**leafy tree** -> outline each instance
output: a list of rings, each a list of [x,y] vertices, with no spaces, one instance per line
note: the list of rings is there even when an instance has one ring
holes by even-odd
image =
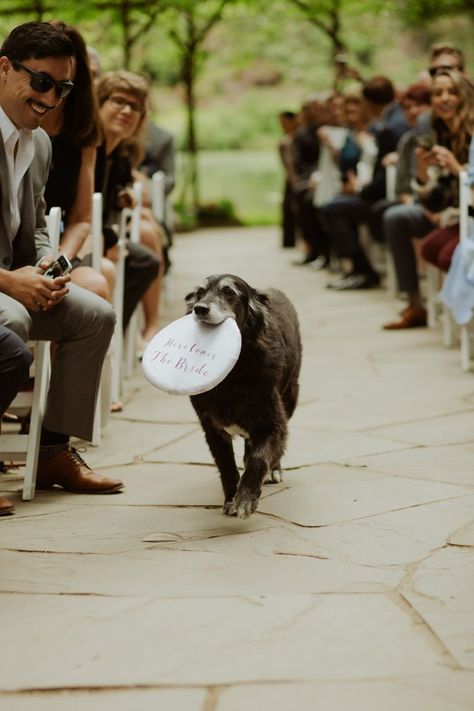
[[[158,16],[163,10],[166,2],[158,0],[97,0],[94,4],[98,10],[105,10],[110,12],[112,17],[112,22],[120,27],[122,37],[123,57],[124,67],[129,69],[133,50],[138,41],[143,40],[144,36],[153,28]]]
[[[368,12],[377,13],[381,6],[380,0],[289,0],[290,4],[294,5],[304,14],[307,20],[318,29],[329,39],[331,48],[331,59],[334,69],[334,88],[337,88],[340,81],[346,78],[351,79],[361,79],[358,71],[347,62],[348,48],[343,27],[343,18],[348,14]]]
[[[388,3],[390,9],[398,13],[407,23],[424,24],[428,20],[436,19],[445,16],[468,13],[474,13],[474,0],[393,0]]]
[[[45,19],[45,15],[51,12],[54,8],[54,7],[49,0],[16,0],[12,0],[12,4],[6,7],[2,7],[2,13],[4,17],[17,15],[22,16],[27,16],[24,20],[25,22],[31,20],[42,21]]]
[[[204,45],[206,39],[213,28],[222,18],[226,6],[234,0],[173,0],[168,6],[171,23],[169,27],[169,35],[176,46],[179,54],[180,78],[184,85],[187,120],[185,143],[185,150],[187,154],[187,163],[184,168],[184,175],[181,199],[182,204],[189,202],[194,214],[199,206],[199,188],[197,155],[198,151],[198,140],[196,130],[196,81],[205,61],[206,53]]]

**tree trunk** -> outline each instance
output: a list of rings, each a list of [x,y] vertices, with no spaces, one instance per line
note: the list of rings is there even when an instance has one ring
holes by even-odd
[[[185,179],[183,187],[183,197],[185,202],[186,193],[190,193],[191,200],[190,201],[193,214],[196,214],[199,206],[199,187],[198,164],[198,146],[195,115],[196,111],[195,83],[196,75],[196,59],[197,47],[194,41],[189,41],[186,46],[186,51],[183,59],[182,76],[185,89],[185,98],[187,115],[186,138],[185,146],[187,155],[187,168],[185,172]]]

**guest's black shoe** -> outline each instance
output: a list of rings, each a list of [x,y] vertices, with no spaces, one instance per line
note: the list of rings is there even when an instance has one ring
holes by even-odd
[[[341,279],[327,284],[327,288],[338,291],[357,290],[368,289],[378,287],[380,282],[378,275],[372,274],[351,274]]]

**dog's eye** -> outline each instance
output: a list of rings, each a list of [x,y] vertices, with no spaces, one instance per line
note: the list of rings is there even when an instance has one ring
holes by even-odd
[[[224,286],[222,289],[222,293],[228,298],[234,298],[236,295],[233,289],[232,288],[228,286]]]
[[[195,293],[195,296],[197,300],[200,300],[204,294],[205,292],[206,291],[202,288],[198,288]]]

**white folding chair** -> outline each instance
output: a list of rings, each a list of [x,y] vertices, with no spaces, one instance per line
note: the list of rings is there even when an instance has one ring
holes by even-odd
[[[389,294],[395,297],[397,294],[397,283],[393,258],[390,249],[386,247],[385,250],[385,286]],[[396,186],[397,168],[396,164],[392,164],[385,167],[386,195],[386,200],[392,202],[396,202]]]
[[[137,339],[139,324],[139,320],[141,315],[137,307],[130,320],[126,332],[124,340],[125,368],[125,378],[131,378],[137,359]],[[130,226],[129,239],[131,243],[139,244],[140,240],[140,227],[142,204],[143,197],[142,192],[142,186],[140,182],[135,182],[133,187],[136,201],[136,204],[132,211]]]
[[[165,182],[165,175],[163,171],[156,171],[151,178],[151,202],[152,212],[156,220],[161,223],[164,223],[166,219],[166,205]]]
[[[167,242],[166,246],[169,250],[171,246],[171,240],[170,236],[172,228],[173,218],[173,211],[170,197],[166,195],[165,186],[165,173],[162,171],[157,171],[151,177],[151,207],[153,215],[156,220],[160,225],[165,225],[168,232],[165,231]],[[171,301],[171,296],[169,275],[168,274],[163,277],[163,292],[165,303],[169,304]]]
[[[460,230],[460,241],[466,241],[469,237],[469,232],[472,220],[469,215],[469,208],[472,204],[472,189],[469,184],[467,171],[461,171],[459,178],[459,186]],[[471,370],[472,364],[472,333],[469,328],[470,324],[460,326],[460,341],[461,363],[462,369],[467,372]]]
[[[9,409],[13,414],[26,414],[30,412],[29,434],[0,434],[0,459],[4,461],[11,461],[26,459],[26,463],[22,496],[23,500],[30,500],[34,498],[41,431],[46,405],[50,376],[50,341],[36,341],[30,344],[35,349],[34,368],[34,386],[32,392],[20,392],[14,400]],[[61,220],[61,209],[53,206],[46,218],[50,241],[53,253],[58,250]]]
[[[94,193],[92,201],[92,217],[91,226],[92,248],[92,266],[94,270],[100,273],[103,250],[102,217],[102,193]],[[101,433],[102,425],[105,424],[102,414],[103,383],[104,373],[108,367],[109,355],[107,355],[104,363],[102,376],[98,394],[94,418],[93,431],[91,444],[94,446],[99,446],[101,442]],[[107,407],[111,407],[109,402]]]
[[[114,308],[116,316],[116,321],[113,340],[112,361],[111,394],[111,400],[116,403],[120,400],[122,389],[122,369],[123,347],[123,314],[124,292],[124,279],[125,267],[126,245],[128,223],[132,216],[133,212],[130,208],[123,208],[120,213],[119,236],[117,245],[118,249],[118,258],[115,264],[116,270],[116,275],[113,299]]]

